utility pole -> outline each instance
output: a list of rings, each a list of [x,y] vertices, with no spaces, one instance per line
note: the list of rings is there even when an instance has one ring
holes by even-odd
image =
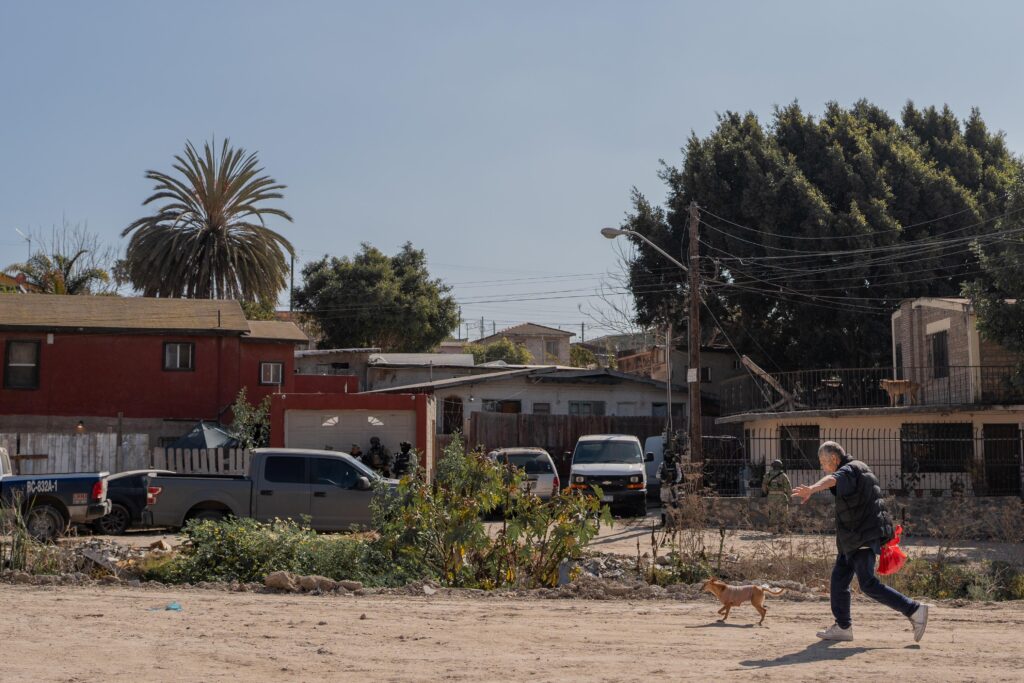
[[[702,446],[701,403],[700,381],[701,377],[700,364],[700,343],[701,339],[700,320],[700,274],[698,230],[699,220],[699,209],[696,202],[691,202],[689,208],[689,294],[690,300],[688,325],[689,329],[688,351],[689,355],[687,378],[689,391],[689,428],[690,458],[691,462],[699,462],[703,460]]]
[[[585,341],[585,324],[586,323],[582,322],[580,323],[581,329],[580,339],[581,343]]]
[[[671,353],[671,346],[673,334],[673,327],[670,319],[665,330],[665,361],[666,383],[666,422],[665,443],[668,444],[673,438],[672,397],[672,376]]]
[[[485,321],[484,316],[481,316],[480,323],[480,339],[483,339],[485,336]]]
[[[294,275],[295,257],[294,253],[291,254],[290,277],[289,300],[289,311],[293,311],[294,295],[293,297],[294,287]]]

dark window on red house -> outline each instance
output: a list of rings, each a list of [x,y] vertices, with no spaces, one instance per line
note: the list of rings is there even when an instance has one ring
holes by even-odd
[[[4,387],[8,389],[37,389],[39,385],[39,369],[40,341],[9,340],[6,346],[4,373]]]
[[[163,369],[166,371],[190,371],[194,370],[194,344],[187,342],[165,342],[163,354]]]
[[[283,377],[283,362],[269,362],[265,361],[260,363],[260,385],[281,385]]]

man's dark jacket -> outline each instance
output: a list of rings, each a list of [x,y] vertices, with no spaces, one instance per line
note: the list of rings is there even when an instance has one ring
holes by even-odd
[[[848,495],[839,495],[837,486],[830,489],[835,498],[837,544],[840,552],[849,556],[864,547],[877,547],[891,539],[894,534],[894,526],[892,518],[885,506],[880,486],[878,480],[865,463],[857,460],[847,460],[841,465],[851,467],[855,474],[856,486],[853,492]]]

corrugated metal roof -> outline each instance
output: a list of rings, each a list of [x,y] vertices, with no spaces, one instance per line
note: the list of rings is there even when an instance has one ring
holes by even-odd
[[[233,300],[212,300],[79,295],[73,296],[37,294],[0,294],[0,327],[28,329],[135,330],[163,330],[229,333],[244,333],[250,330],[239,303]]]
[[[295,323],[283,321],[248,321],[249,329],[248,338],[266,340],[285,341],[299,343],[308,343],[308,337]]]
[[[474,358],[472,354],[413,353],[375,353],[369,359],[370,364],[408,365],[423,365],[474,366]]]

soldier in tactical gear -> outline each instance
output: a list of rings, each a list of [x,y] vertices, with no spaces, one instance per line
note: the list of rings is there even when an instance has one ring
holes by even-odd
[[[767,497],[769,524],[770,528],[776,533],[781,533],[788,524],[788,516],[792,490],[792,485],[785,471],[783,462],[777,459],[772,462],[770,471],[765,475],[761,486],[763,495]]]
[[[677,518],[674,514],[678,508],[682,497],[682,486],[684,479],[677,439],[674,435],[663,448],[663,460],[658,472],[658,476],[661,483],[660,492],[662,507],[661,521],[663,526],[667,525],[670,519]]]
[[[390,478],[392,465],[392,454],[386,447],[381,444],[379,437],[373,436],[370,441],[370,449],[363,455],[362,460],[367,466],[381,474],[382,476]]]
[[[403,440],[400,444],[400,451],[395,457],[393,469],[393,474],[395,478],[400,478],[412,473],[416,466],[416,455],[412,448],[412,443]]]

